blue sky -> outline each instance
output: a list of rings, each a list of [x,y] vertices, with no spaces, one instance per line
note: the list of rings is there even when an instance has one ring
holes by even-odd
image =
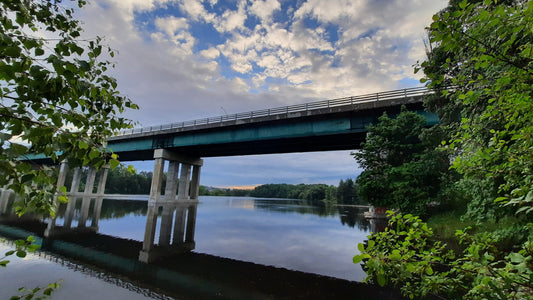
[[[100,0],[91,2],[77,14],[84,24],[86,37],[103,36],[106,43],[119,53],[111,60],[117,64],[112,73],[117,79],[120,91],[139,104],[142,110],[126,113],[127,117],[138,122],[138,126],[149,126],[267,108],[416,86],[419,79],[413,72],[413,64],[424,59],[424,29],[430,22],[432,15],[445,6],[447,2],[441,0],[179,0]],[[207,158],[202,173],[202,184],[216,186],[242,186],[276,182],[337,184],[340,179],[357,176],[361,171],[347,151],[216,158]],[[152,162],[135,163],[138,169],[151,170]]]

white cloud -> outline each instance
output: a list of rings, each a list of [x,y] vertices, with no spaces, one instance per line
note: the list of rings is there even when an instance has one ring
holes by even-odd
[[[142,107],[141,111],[129,112],[127,116],[147,126],[252,110],[381,91],[398,88],[400,79],[413,77],[412,64],[424,58],[423,29],[430,21],[431,15],[446,5],[446,0],[327,0],[308,0],[295,10],[283,11],[289,21],[283,24],[274,22],[273,15],[280,12],[280,2],[275,0],[238,1],[236,9],[223,11],[217,14],[210,11],[223,0],[101,0],[89,3],[79,14],[87,31],[84,37],[105,36],[105,42],[119,53],[113,60],[118,65],[112,74],[117,78],[120,91]],[[214,181],[223,179],[224,169],[216,169],[217,164],[246,164],[258,175],[251,184],[265,183],[267,175],[284,179],[295,178],[309,182],[330,174],[356,173],[355,164],[350,157],[341,160],[327,154],[310,153],[286,156],[212,159],[209,164],[213,175],[201,175]],[[226,37],[221,44],[209,43],[196,52],[201,38],[192,34],[195,24],[211,25]],[[152,14],[156,8],[180,10],[182,15],[155,16],[149,20],[136,20],[137,13]],[[244,166],[230,174],[243,181],[225,184],[248,184],[245,179],[256,175],[238,176]],[[252,30],[243,26],[251,14],[260,21]],[[316,28],[312,30],[305,24],[310,19],[316,22]],[[327,35],[332,28],[338,36],[338,40]],[[226,77],[227,68],[239,74]],[[260,169],[268,166],[272,169],[266,174]],[[265,91],[251,94],[250,89]],[[229,61],[229,66],[221,65],[223,60]],[[337,181],[347,175],[338,175]],[[276,161],[281,165],[274,168]]]
[[[244,23],[247,17],[246,8],[246,0],[241,0],[238,5],[238,9],[236,11],[230,10],[225,10],[221,17],[217,17],[214,25],[216,29],[220,32],[230,32],[234,30],[240,30],[244,29]]]
[[[280,3],[276,0],[255,0],[257,1],[253,1],[251,7],[250,6],[250,11],[261,19],[263,23],[270,23],[271,21],[271,17],[274,12],[281,9],[281,7]]]
[[[210,48],[205,50],[204,50],[200,52],[205,58],[210,59],[214,59],[220,56],[220,51],[215,48]]]
[[[211,22],[214,19],[215,15],[207,12],[201,0],[180,0],[179,2],[179,6],[182,11],[186,12],[190,18],[197,21],[199,20],[203,20],[207,22]]]

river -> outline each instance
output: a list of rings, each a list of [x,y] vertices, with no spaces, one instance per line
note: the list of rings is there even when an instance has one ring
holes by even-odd
[[[337,206],[321,207],[307,205],[304,201],[285,199],[269,199],[242,197],[221,197],[205,196],[199,198],[195,230],[195,246],[193,253],[210,257],[217,257],[308,273],[317,274],[352,281],[360,281],[366,277],[360,265],[352,264],[352,257],[358,253],[357,244],[364,241],[371,230],[376,230],[375,226],[361,216],[365,208]],[[146,219],[147,196],[122,196],[121,199],[103,199],[98,227],[99,236],[112,237],[124,240],[143,241]],[[70,286],[73,281],[78,282],[71,268],[62,268],[42,257],[31,255],[32,259],[16,260],[4,270],[3,274],[13,273],[9,280],[1,280],[0,289],[5,292],[5,285],[16,288],[24,282],[10,282],[11,278],[15,281],[24,279],[23,271],[34,268],[41,274],[57,274],[58,276],[46,276],[46,279],[64,278],[64,285]],[[116,288],[105,284],[92,276],[91,285],[98,286],[99,291]],[[117,293],[115,298],[133,299],[127,290],[124,295]],[[75,227],[80,214],[76,213],[71,226]],[[62,223],[61,217],[65,209],[60,209],[57,223]],[[4,244],[0,251],[10,248]],[[26,280],[26,283],[35,283],[35,280]],[[141,290],[141,294],[147,294],[146,290]],[[82,299],[95,299],[91,297]],[[160,233],[157,229],[156,236]]]

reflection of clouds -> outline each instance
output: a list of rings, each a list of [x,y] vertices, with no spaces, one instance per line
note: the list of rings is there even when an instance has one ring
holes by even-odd
[[[357,254],[356,244],[366,239],[367,233],[340,224],[338,216],[322,217],[312,214],[282,213],[264,210],[254,211],[240,210],[236,211],[198,210],[196,241],[196,251],[209,254],[268,265],[353,280],[362,280],[365,276],[359,265],[353,265],[352,260],[353,256]]]

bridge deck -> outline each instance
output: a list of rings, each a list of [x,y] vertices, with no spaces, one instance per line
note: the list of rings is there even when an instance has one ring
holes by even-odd
[[[349,111],[354,111],[393,105],[399,100],[404,104],[416,102],[420,102],[422,97],[432,92],[425,87],[412,88],[382,92],[341,98],[274,108],[219,116],[175,123],[131,129],[118,132],[115,136],[110,137],[108,141],[127,139],[146,136],[221,127],[263,122],[268,121],[319,115]]]

